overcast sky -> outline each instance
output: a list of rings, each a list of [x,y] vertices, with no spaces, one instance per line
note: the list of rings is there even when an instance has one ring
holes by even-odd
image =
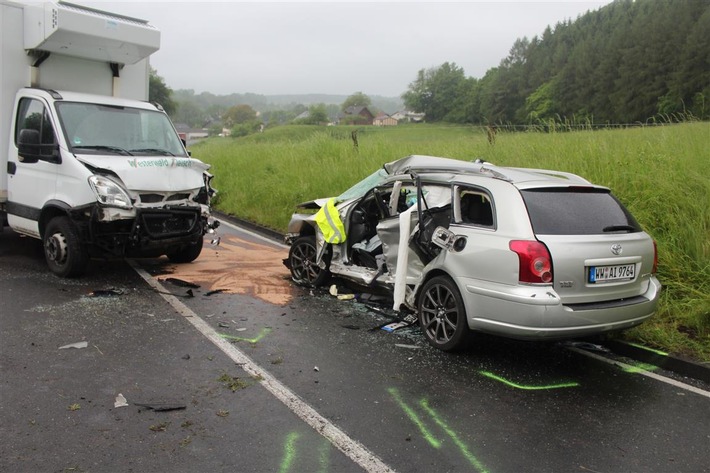
[[[369,95],[400,96],[415,79],[419,70],[452,62],[463,68],[466,75],[479,78],[505,58],[516,38],[540,36],[545,28],[608,4],[612,0],[525,1],[407,2],[178,2],[92,1],[70,0],[75,3],[147,20],[161,31],[161,49],[151,57],[151,63],[172,89],[194,89],[196,93],[207,91],[215,94],[252,93],[268,95],[318,93],[349,95],[360,90]]]

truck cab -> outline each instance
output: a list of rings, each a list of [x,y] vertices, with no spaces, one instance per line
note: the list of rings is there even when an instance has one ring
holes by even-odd
[[[210,222],[211,176],[207,165],[191,157],[166,114],[158,104],[148,103],[148,56],[159,47],[159,33],[146,22],[61,2],[25,4],[2,0],[0,22],[3,31],[2,56],[2,127],[0,131],[0,211],[13,231],[42,240],[49,269],[61,277],[81,276],[92,256],[138,257],[167,255],[173,262],[190,262],[200,255],[204,233],[216,223]]]

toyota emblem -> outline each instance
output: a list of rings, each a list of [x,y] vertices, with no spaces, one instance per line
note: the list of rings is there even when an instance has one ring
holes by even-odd
[[[614,244],[611,246],[611,250],[612,254],[617,255],[621,255],[622,251],[622,245],[617,243],[618,244]]]

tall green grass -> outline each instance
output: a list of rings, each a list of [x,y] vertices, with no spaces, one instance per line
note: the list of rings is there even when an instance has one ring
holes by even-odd
[[[624,335],[661,349],[710,361],[710,170],[710,123],[695,123],[613,130],[542,133],[538,132],[498,133],[494,145],[489,144],[485,131],[478,127],[425,125],[413,125],[388,128],[362,127],[324,127],[296,126],[282,127],[240,139],[214,138],[193,147],[193,155],[211,164],[219,194],[216,206],[218,210],[284,232],[295,204],[315,198],[336,195],[386,163],[411,154],[427,154],[467,160],[478,158],[500,165],[551,169],[576,173],[595,183],[610,187],[657,242],[659,253],[659,278],[665,287],[656,317]],[[358,144],[355,149],[352,134],[355,130]]]

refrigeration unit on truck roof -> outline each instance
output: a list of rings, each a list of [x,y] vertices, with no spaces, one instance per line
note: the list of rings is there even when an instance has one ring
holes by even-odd
[[[160,45],[160,32],[146,21],[93,9],[66,2],[46,2],[34,5],[25,5],[24,26],[24,46],[26,50],[53,53],[118,64],[134,64],[158,50]]]

